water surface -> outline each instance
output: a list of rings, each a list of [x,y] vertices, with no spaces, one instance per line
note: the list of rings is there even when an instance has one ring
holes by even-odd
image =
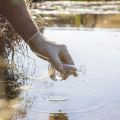
[[[98,29],[94,30],[82,30],[84,29],[75,30],[51,29],[47,28],[49,29],[45,29],[44,34],[48,37],[55,40],[65,44],[68,46],[68,50],[69,50],[77,66],[83,63],[85,64],[87,68],[87,72],[85,77],[85,81],[76,80],[75,78],[71,76],[68,80],[63,82],[63,84],[71,86],[71,88],[75,88],[86,89],[94,91],[96,93],[100,93],[104,98],[104,99],[107,103],[104,107],[91,111],[87,112],[83,112],[77,115],[71,114],[66,115],[68,116],[69,120],[75,119],[76,120],[80,120],[80,118],[83,120],[87,120],[90,118],[94,120],[95,119],[102,120],[103,118],[106,119],[110,119],[119,120],[119,114],[120,106],[119,108],[120,100],[119,94],[120,86],[120,74],[119,76],[120,66],[119,62],[120,60],[120,35],[119,31],[102,30]],[[35,76],[38,76],[33,79],[32,78],[33,76],[28,76],[32,79],[28,79],[26,84],[21,86],[17,87],[22,90],[20,96],[21,99],[16,99],[11,103],[15,103],[12,106],[11,111],[13,111],[17,109],[18,112],[12,112],[13,116],[20,116],[15,119],[21,119],[19,118],[30,120],[34,119],[38,120],[48,120],[50,116],[49,115],[48,113],[43,113],[39,111],[41,111],[40,104],[40,92],[44,89],[41,87],[43,87],[40,79],[41,75],[45,74],[47,71],[48,64],[37,57],[31,52],[30,53],[32,57],[34,57],[36,65],[36,71],[34,75]],[[77,107],[73,106],[74,110]],[[77,102],[81,101],[77,101],[75,105],[77,106]],[[20,112],[22,115],[17,114]],[[102,99],[100,98],[100,100],[104,100]],[[6,110],[6,107],[5,109],[2,110]],[[8,112],[8,109],[7,111],[4,112]],[[69,91],[70,87],[68,90]],[[80,92],[82,91],[77,91]],[[100,101],[103,102],[105,101]]]

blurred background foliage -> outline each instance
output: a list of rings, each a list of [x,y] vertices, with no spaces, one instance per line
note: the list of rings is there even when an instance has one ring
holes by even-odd
[[[56,0],[58,1],[53,0],[49,1],[50,0],[35,0],[33,1],[38,1],[40,2],[35,2],[32,7],[35,10],[32,10],[33,14],[35,15],[35,19],[37,22],[39,27],[43,26],[45,25],[41,24],[41,18],[43,18],[48,24],[47,28],[48,27],[70,27],[81,28],[79,27],[88,28],[115,28],[119,29],[120,27],[120,0],[119,1],[115,0],[75,0],[73,1],[80,1],[78,2],[70,2],[73,0],[69,0],[69,1],[64,3],[60,1],[67,1],[65,0]],[[85,1],[90,1],[90,3],[88,2]],[[91,1],[96,1],[94,2]],[[51,2],[52,1],[54,2]]]
[[[47,1],[120,1],[120,0],[33,0],[33,2],[34,2]]]

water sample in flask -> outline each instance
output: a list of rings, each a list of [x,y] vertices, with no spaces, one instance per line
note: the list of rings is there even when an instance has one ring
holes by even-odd
[[[73,75],[77,78],[81,80],[84,80],[85,72],[86,74],[86,69],[85,65],[81,65],[78,67],[74,65],[67,64],[63,64],[64,73],[61,73],[55,69],[55,68],[51,63],[48,68],[48,72],[51,79],[56,81],[59,80],[63,80],[67,74],[67,76],[72,75]]]

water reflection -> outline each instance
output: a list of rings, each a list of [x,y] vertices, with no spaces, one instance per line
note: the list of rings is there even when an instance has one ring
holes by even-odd
[[[6,63],[6,59],[1,56],[0,55],[1,60],[0,58],[0,120],[13,120],[11,119],[17,120],[19,118],[24,118],[27,114],[27,113],[30,108],[26,102],[26,98],[24,98],[22,94],[23,94],[21,89],[19,88],[24,85],[25,82],[21,80],[20,82],[19,76],[14,74],[13,69],[7,64]]]
[[[50,113],[49,116],[49,120],[69,120],[67,114],[65,113]]]
[[[51,27],[74,27],[79,28],[81,27],[86,28],[84,27],[89,28],[96,28],[94,27],[101,28],[118,28],[119,30],[120,26],[120,14],[85,14],[75,15],[67,14],[69,15],[61,14],[63,15],[57,14],[59,15],[40,15],[46,20],[44,21],[48,22],[48,25],[46,26]],[[41,23],[38,22],[38,26],[40,27],[42,26]],[[38,15],[36,19],[39,19],[39,17]]]

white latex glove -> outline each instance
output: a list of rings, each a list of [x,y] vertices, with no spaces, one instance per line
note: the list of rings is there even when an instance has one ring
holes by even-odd
[[[68,64],[74,65],[74,63],[68,51],[66,46],[64,45],[57,44],[53,42],[49,41],[39,32],[38,32],[34,34],[27,42],[29,45],[32,51],[36,53],[37,55],[38,56],[45,60],[47,60],[49,62],[64,76],[63,79],[65,79],[70,75],[72,74],[76,76],[76,71],[72,72],[67,71],[67,72],[65,71],[63,67],[63,63]]]

